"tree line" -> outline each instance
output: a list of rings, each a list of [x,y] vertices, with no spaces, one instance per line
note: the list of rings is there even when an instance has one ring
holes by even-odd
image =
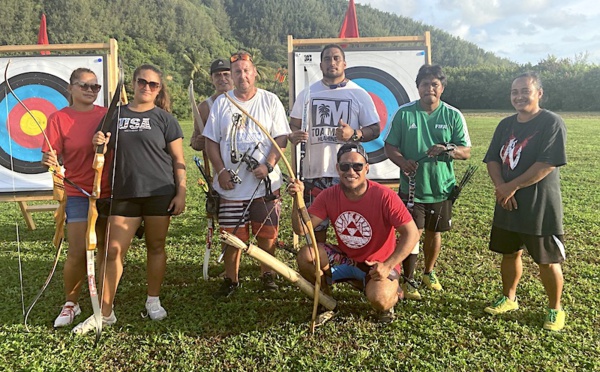
[[[43,11],[47,17],[50,43],[67,43],[106,42],[110,37],[119,41],[119,53],[128,76],[140,64],[151,63],[160,67],[168,78],[175,115],[182,118],[191,116],[186,91],[189,80],[193,80],[199,100],[213,93],[207,73],[210,61],[217,57],[225,57],[239,49],[245,49],[253,54],[261,76],[258,86],[276,92],[288,108],[288,82],[282,79],[287,67],[287,35],[305,39],[337,36],[348,5],[347,0],[63,0],[4,0],[0,17],[0,45],[36,44],[40,15]],[[460,108],[489,109],[509,108],[508,91],[512,77],[521,71],[530,70],[540,71],[544,79],[548,108],[555,110],[600,110],[600,72],[598,66],[587,63],[584,58],[577,60],[564,60],[551,57],[535,65],[519,65],[507,59],[498,57],[476,46],[429,25],[359,4],[357,8],[360,36],[380,36],[422,35],[426,30],[431,32],[433,61],[445,67],[449,78],[445,99]],[[580,93],[584,86],[594,92],[582,100]]]

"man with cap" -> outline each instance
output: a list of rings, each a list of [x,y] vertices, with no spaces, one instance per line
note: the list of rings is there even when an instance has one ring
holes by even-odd
[[[322,74],[322,79],[304,89],[297,97],[290,115],[290,127],[292,131],[288,139],[295,145],[305,142],[305,156],[300,158],[300,177],[306,184],[304,198],[308,207],[314,198],[321,190],[338,183],[335,155],[340,146],[346,142],[367,142],[375,139],[380,135],[379,117],[374,103],[368,92],[345,76],[346,63],[344,50],[338,45],[330,43],[322,49],[320,57],[320,67]],[[324,243],[329,222],[325,220],[321,225],[315,227],[316,240]],[[306,123],[301,119],[306,116]]]
[[[212,62],[210,68],[211,81],[215,89],[215,93],[211,96],[199,104],[198,107],[202,121],[206,123],[211,108],[216,98],[220,95],[233,88],[233,83],[230,72],[230,60],[218,58]],[[190,146],[197,151],[203,151],[205,146],[205,139],[199,127],[199,123],[194,120],[194,129],[191,138]]]
[[[348,281],[360,283],[369,302],[376,312],[378,322],[389,323],[394,319],[394,306],[398,300],[400,264],[408,255],[419,239],[419,232],[410,214],[401,200],[394,191],[366,178],[369,168],[366,152],[359,143],[346,143],[338,150],[336,169],[341,183],[324,190],[317,196],[308,210],[313,227],[329,217],[336,234],[337,244],[318,243],[323,281],[321,285],[325,293],[330,293],[329,285],[339,282]],[[315,281],[313,253],[311,248],[308,244],[299,251],[297,261],[301,275],[311,282]],[[306,227],[298,217],[297,204],[293,204],[292,223],[295,233],[303,235]],[[296,179],[289,187],[288,192],[293,195],[304,191],[304,184]],[[322,312],[317,320],[317,326],[333,316],[332,312]]]

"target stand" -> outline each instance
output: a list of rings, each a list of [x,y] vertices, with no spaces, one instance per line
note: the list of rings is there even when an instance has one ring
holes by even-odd
[[[34,230],[36,226],[31,214],[35,212],[55,211],[58,205],[53,199],[53,190],[52,176],[41,163],[42,154],[41,150],[44,139],[43,130],[46,126],[48,117],[56,111],[68,106],[68,93],[67,88],[71,71],[84,66],[95,72],[102,87],[95,104],[106,106],[116,89],[119,74],[117,53],[118,47],[116,40],[110,39],[108,43],[31,45],[0,46],[0,67],[2,75],[0,86],[0,202],[17,202],[29,229]],[[5,80],[9,82],[15,93],[36,118],[35,121],[11,93]],[[52,51],[51,55],[38,56],[39,51]],[[41,128],[34,121],[40,122]]]

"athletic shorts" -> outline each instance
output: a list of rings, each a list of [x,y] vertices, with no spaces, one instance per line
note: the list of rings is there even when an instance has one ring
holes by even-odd
[[[526,248],[529,253],[537,264],[545,264],[562,263],[566,258],[563,239],[563,235],[555,235],[539,236],[509,231],[492,225],[489,247],[492,251],[503,254],[512,254]]]
[[[332,177],[320,177],[322,178],[309,179],[305,179],[304,182],[305,187],[304,192],[304,200],[307,208],[311,205],[313,201],[319,193],[325,189],[340,183],[340,179]],[[326,231],[330,223],[328,217],[318,225],[314,227],[314,231]]]
[[[155,216],[170,216],[169,205],[174,198],[174,194],[166,195],[145,197],[122,199],[113,199],[111,215],[117,216],[130,217]]]
[[[368,274],[370,267],[364,263],[357,263],[342,252],[337,245],[330,244],[324,243],[326,244],[319,244],[319,246],[323,247],[327,255],[332,274],[332,277],[328,279],[329,284],[334,284],[337,282],[343,282],[351,280],[360,280],[365,287],[371,277]],[[392,281],[399,279],[401,270],[398,264],[389,274],[388,279]]]
[[[67,196],[66,209],[66,214],[67,216],[66,223],[83,222],[87,222],[89,206],[89,201],[88,197],[78,196]],[[99,218],[107,218],[110,210],[110,197],[96,200],[96,207],[98,212]]]
[[[218,218],[221,231],[226,231],[231,233],[238,227],[234,235],[243,241],[249,241],[250,227],[254,236],[267,239],[274,239],[278,236],[279,219],[281,208],[280,191],[276,190],[272,193],[278,197],[273,200],[268,201],[261,197],[253,200],[239,201],[234,201],[221,198]],[[243,214],[247,207],[245,215]]]
[[[411,214],[419,230],[426,229],[424,230],[435,232],[443,232],[451,230],[452,208],[452,202],[448,200],[436,203],[421,203],[415,202]],[[406,205],[408,197],[404,194],[398,194]]]

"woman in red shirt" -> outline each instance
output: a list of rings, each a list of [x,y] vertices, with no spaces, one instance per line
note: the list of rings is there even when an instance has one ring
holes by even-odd
[[[42,162],[46,167],[55,167],[62,163],[65,169],[65,176],[84,190],[91,191],[94,180],[92,165],[94,157],[94,149],[90,144],[92,138],[107,109],[94,104],[101,89],[95,73],[88,68],[77,68],[70,76],[68,88],[70,105],[50,115],[47,127],[47,136],[54,151],[50,151],[48,144],[44,143]],[[67,202],[66,206],[68,251],[63,271],[64,288],[66,301],[54,323],[54,327],[62,327],[71,324],[74,318],[81,313],[78,300],[82,285],[86,278],[86,239],[88,204],[88,195],[65,182],[65,191],[67,195]],[[99,216],[96,227],[99,252],[97,256],[101,261],[104,257],[104,242],[106,221],[110,194],[109,169],[105,168],[102,182],[101,199],[97,201]]]

